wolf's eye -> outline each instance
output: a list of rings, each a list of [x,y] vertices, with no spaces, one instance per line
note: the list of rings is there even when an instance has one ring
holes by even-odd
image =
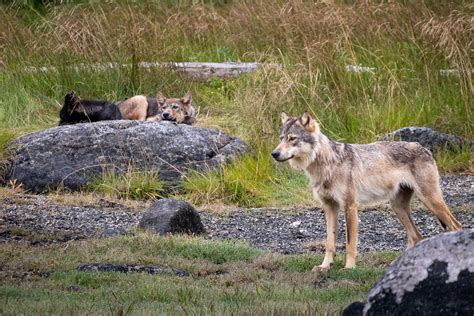
[[[173,105],[173,107],[171,107],[175,110],[178,110],[179,108],[179,106],[177,105]]]
[[[287,138],[289,142],[291,142],[297,139],[297,137],[289,135]]]
[[[279,138],[281,142],[284,138],[284,136],[281,136]]]

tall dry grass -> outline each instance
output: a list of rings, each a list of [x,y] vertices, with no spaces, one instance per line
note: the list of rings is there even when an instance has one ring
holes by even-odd
[[[453,103],[462,102],[464,110],[456,109],[453,115],[468,117],[472,116],[472,62],[470,56],[472,49],[472,5],[462,2],[434,4],[370,3],[362,1],[351,4],[330,4],[305,1],[278,1],[260,0],[227,2],[181,1],[175,6],[152,1],[136,4],[131,2],[91,3],[60,5],[50,5],[44,16],[39,15],[27,20],[14,7],[3,8],[0,14],[3,26],[0,32],[0,47],[4,56],[2,61],[8,71],[28,65],[64,65],[100,62],[136,63],[153,60],[166,61],[175,60],[223,61],[227,59],[279,63],[284,72],[272,77],[276,91],[291,91],[291,95],[287,100],[278,93],[271,102],[292,103],[297,111],[320,108],[363,106],[374,134],[396,127],[391,124],[382,130],[373,114],[390,105],[419,102],[416,98],[419,93],[427,95],[423,102],[435,103],[443,101],[427,99],[445,98],[435,90],[447,85],[463,97]],[[101,83],[107,89],[116,89],[112,96],[117,97],[149,88],[145,82],[152,78],[133,68],[110,73],[108,80],[117,84]],[[267,95],[264,87],[254,86],[255,97],[239,91],[239,97],[261,100],[252,103],[254,110],[272,119],[263,121],[259,115],[255,123],[273,131],[276,105],[271,106],[273,112],[268,116],[268,102],[262,102],[262,94]],[[377,69],[377,75],[347,74],[344,68],[346,64],[355,65],[363,64]],[[460,76],[455,78],[441,78],[437,72],[441,68],[454,68],[460,70]],[[106,89],[86,85],[85,89],[95,96]],[[466,135],[472,133],[471,129],[455,124],[458,133]],[[33,89],[42,94],[47,89],[40,84]],[[61,84],[74,85],[77,77]],[[344,109],[336,109],[337,114],[345,115]],[[65,69],[61,76],[72,76]],[[413,90],[413,81],[421,81]],[[48,82],[49,91],[56,82]],[[447,116],[435,109],[435,115]],[[190,85],[185,79],[180,85]],[[378,108],[372,108],[374,102]]]

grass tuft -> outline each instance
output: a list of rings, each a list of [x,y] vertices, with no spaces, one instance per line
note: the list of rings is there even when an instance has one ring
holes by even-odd
[[[184,179],[183,186],[186,198],[198,204],[212,204],[216,202],[232,203],[242,207],[272,205],[277,206],[281,204],[286,205],[290,203],[300,205],[312,201],[308,194],[298,192],[302,187],[307,187],[307,180],[302,176],[297,175],[285,167],[278,168],[268,152],[265,156],[261,150],[260,154],[256,157],[249,155],[243,157],[230,164],[224,164],[218,170],[207,172],[193,172]]]
[[[146,172],[148,171],[134,170],[133,168],[129,168],[126,172],[121,172],[114,169],[110,170],[105,170],[103,174],[92,182],[87,189],[96,193],[100,193],[110,197],[123,199],[142,200],[159,198],[164,196],[166,187],[164,182],[160,180],[158,172],[152,171]]]

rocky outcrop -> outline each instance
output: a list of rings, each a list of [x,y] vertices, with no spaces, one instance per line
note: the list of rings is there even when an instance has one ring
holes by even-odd
[[[247,145],[239,139],[231,137],[222,131],[166,122],[112,121],[96,122],[55,127],[18,138],[7,147],[10,157],[4,173],[4,183],[15,178],[17,186],[22,183],[24,188],[34,192],[40,192],[60,186],[74,190],[79,189],[90,182],[105,171],[122,172],[132,169],[157,172],[160,178],[171,183],[176,183],[187,170],[200,170],[217,166],[226,161],[231,160],[248,150]]]
[[[367,303],[363,304],[357,302],[349,305],[342,315],[474,315],[474,229],[467,229],[462,231],[441,234],[423,241],[404,253],[398,260],[393,263],[380,281],[369,291]]]
[[[430,128],[422,127],[405,127],[385,135],[380,138],[380,140],[387,141],[398,141],[417,142],[431,151],[435,149],[445,148],[454,149],[464,146],[472,146],[473,142],[452,134],[448,134],[439,132]]]
[[[104,263],[90,263],[86,264],[83,264],[77,267],[77,272],[113,272],[128,273],[133,272],[165,275],[169,274],[184,277],[186,277],[190,274],[183,270],[177,269],[171,269],[166,267],[154,266],[147,265],[149,266],[126,264]]]
[[[199,214],[192,205],[184,201],[172,199],[161,199],[152,205],[148,210],[144,212],[143,216],[139,223],[139,227],[149,231],[163,235],[171,233],[200,234],[204,232],[204,227],[201,221]]]

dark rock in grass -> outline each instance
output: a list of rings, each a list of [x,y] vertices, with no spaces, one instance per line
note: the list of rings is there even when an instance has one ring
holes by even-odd
[[[348,306],[346,315],[474,315],[474,228],[457,232],[444,233],[423,241],[404,253],[400,258],[391,265],[381,280],[369,291],[368,300],[363,309],[363,313],[356,313],[361,310],[359,304]]]
[[[380,138],[380,140],[389,141],[398,141],[417,142],[431,151],[442,148],[456,149],[465,146],[472,146],[473,142],[452,134],[448,134],[439,132],[430,128],[422,127],[405,127],[385,135]]]
[[[145,122],[120,120],[59,126],[24,136],[13,141],[7,149],[10,159],[0,170],[4,175],[0,176],[6,184],[11,179],[16,179],[16,184],[36,193],[62,186],[73,190],[77,190],[93,181],[95,177],[102,175],[104,171],[120,173],[130,169],[158,173],[162,180],[175,184],[187,170],[201,170],[219,165],[225,161],[234,159],[238,155],[248,151],[248,146],[239,139],[231,137],[222,131],[169,122]]]
[[[184,201],[172,199],[161,199],[152,205],[143,215],[139,223],[139,227],[163,235],[169,233],[200,234],[205,231],[199,214],[192,205]]]
[[[152,274],[173,274],[182,277],[187,277],[190,275],[186,271],[155,266],[148,266],[125,264],[96,263],[89,263],[78,266],[76,270],[80,272],[118,272],[122,273],[137,272]]]
[[[363,310],[365,306],[365,303],[361,302],[353,302],[353,303],[346,307],[343,312],[342,315],[343,316],[356,316],[363,315]]]

